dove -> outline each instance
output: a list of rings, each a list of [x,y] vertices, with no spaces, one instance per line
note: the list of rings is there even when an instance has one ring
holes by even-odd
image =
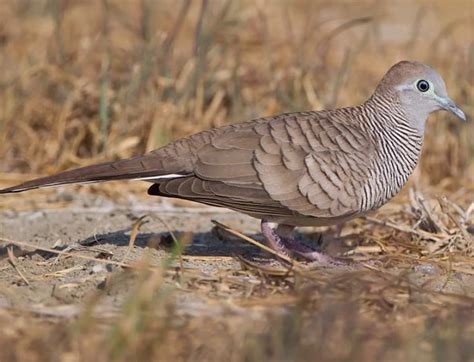
[[[330,110],[287,113],[206,130],[174,141],[160,148],[137,157],[91,165],[28,181],[19,185],[0,190],[0,194],[12,193],[50,186],[118,180],[137,180],[151,183],[147,194],[190,200],[208,205],[228,208],[261,220],[261,230],[267,245],[279,253],[287,255],[295,254],[305,259],[322,263],[332,263],[333,258],[292,238],[292,230],[298,226],[322,226],[337,225],[381,207],[400,191],[417,165],[421,153],[426,121],[430,114],[439,110],[446,110],[465,121],[465,114],[448,96],[445,83],[439,74],[430,66],[414,61],[401,61],[390,68],[380,81],[370,98],[360,105]]]

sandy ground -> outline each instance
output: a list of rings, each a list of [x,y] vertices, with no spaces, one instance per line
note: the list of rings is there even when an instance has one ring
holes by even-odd
[[[232,316],[243,321],[262,319],[268,313],[285,313],[292,304],[291,288],[284,292],[284,286],[278,293],[278,302],[268,305],[269,292],[257,292],[262,286],[262,277],[257,273],[244,272],[239,255],[266,268],[282,268],[271,256],[246,242],[218,234],[210,220],[217,220],[258,239],[259,221],[224,209],[192,206],[164,199],[131,197],[118,199],[60,189],[38,199],[39,192],[34,192],[21,207],[3,208],[0,212],[0,271],[0,311],[29,311],[45,317],[69,318],[79,315],[82,305],[96,293],[106,289],[98,308],[102,315],[116,315],[139,278],[131,273],[123,274],[123,268],[112,262],[132,264],[145,260],[152,265],[160,265],[170,253],[173,243],[170,232],[179,239],[190,241],[181,260],[175,261],[175,265],[190,271],[190,279],[195,282],[180,284],[176,289],[176,312],[180,315],[203,317],[208,316]],[[474,305],[474,274],[460,272],[448,273],[434,263],[415,263],[402,271],[397,265],[386,268],[377,263],[373,264],[394,276],[403,273],[407,280],[430,291],[453,295],[471,309]],[[24,246],[13,248],[15,269],[8,254],[8,240],[26,242],[36,247],[53,248],[84,256],[88,259],[55,254]],[[321,267],[309,265],[312,271],[324,276],[337,277],[348,272],[349,267]],[[143,223],[130,250],[129,243],[133,226],[139,218],[146,215]],[[429,299],[430,295],[412,293],[408,298],[416,303]],[[310,245],[318,237],[304,232],[299,236]],[[258,304],[259,297],[265,297],[266,303]],[[333,245],[331,253],[342,251]],[[365,269],[359,266],[349,268],[353,270]],[[400,302],[396,295],[394,305]],[[171,286],[175,279],[169,278]]]
[[[0,237],[17,241],[26,241],[36,246],[70,251],[83,255],[130,263],[146,258],[153,265],[159,265],[173,245],[171,233],[179,238],[192,238],[192,242],[186,247],[183,264],[185,268],[194,268],[211,275],[217,271],[233,271],[241,268],[235,254],[246,254],[257,256],[261,254],[257,248],[241,241],[219,237],[213,229],[212,219],[246,230],[257,231],[258,221],[226,210],[196,207],[178,207],[165,200],[129,200],[118,204],[109,199],[90,195],[77,197],[68,193],[58,196],[69,200],[67,207],[25,211],[1,210],[0,215]],[[86,260],[25,248],[14,248],[18,268],[28,281],[28,285],[10,265],[5,243],[0,250],[0,306],[10,306],[30,308],[80,303],[89,293],[101,287],[108,276],[122,267],[90,260]],[[147,215],[132,248],[128,247],[132,227],[138,218]],[[107,301],[118,306],[129,289],[127,284]]]
[[[240,255],[265,265],[278,264],[271,256],[242,240],[217,232],[210,220],[215,220],[242,231],[260,241],[259,222],[252,218],[228,210],[189,204],[178,204],[166,199],[137,199],[133,197],[115,202],[109,198],[90,194],[75,194],[69,191],[59,190],[47,199],[53,207],[60,201],[67,200],[67,206],[19,211],[8,209],[0,210],[0,237],[17,241],[25,241],[37,246],[79,253],[83,255],[130,263],[146,258],[154,265],[159,265],[173,245],[171,233],[179,239],[188,240],[189,244],[185,249],[182,264],[186,268],[198,270],[207,275],[225,272],[231,274],[243,268],[236,256]],[[0,306],[12,305],[30,307],[36,304],[48,306],[62,304],[80,303],[88,293],[100,287],[108,274],[121,267],[91,260],[86,260],[25,248],[14,248],[15,255],[21,259],[17,266],[28,281],[28,285],[9,264],[7,249],[5,242],[0,251]],[[458,292],[474,298],[474,279],[472,275],[458,272],[447,282],[440,271],[434,264],[413,264],[410,279],[423,284],[424,278],[439,274],[439,281],[431,280],[434,290],[442,285],[445,292]],[[132,249],[128,247],[132,228],[137,219],[145,215],[145,223],[141,226]],[[311,245],[319,237],[303,233],[300,237]],[[328,244],[331,253],[335,254],[348,249]],[[346,267],[329,268],[331,273],[348,272]],[[109,301],[117,306],[121,299],[120,291]],[[328,272],[328,267],[322,267],[321,273]],[[124,295],[128,289],[127,285],[123,290]]]

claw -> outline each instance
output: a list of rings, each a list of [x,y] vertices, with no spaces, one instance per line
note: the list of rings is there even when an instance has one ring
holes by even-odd
[[[322,265],[340,266],[343,265],[351,265],[352,262],[334,258],[328,255],[318,251],[298,241],[291,237],[291,233],[294,228],[293,226],[280,224],[276,229],[272,228],[269,222],[265,220],[262,220],[261,227],[262,233],[267,242],[267,245],[279,253],[286,255],[295,254],[309,261],[316,262]]]

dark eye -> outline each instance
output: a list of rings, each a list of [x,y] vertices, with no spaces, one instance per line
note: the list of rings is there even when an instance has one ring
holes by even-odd
[[[429,87],[429,83],[425,80],[421,80],[417,82],[417,87],[419,91],[424,92],[428,91],[430,86]]]

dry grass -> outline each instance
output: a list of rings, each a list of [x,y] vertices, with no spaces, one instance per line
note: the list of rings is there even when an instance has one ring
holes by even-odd
[[[318,109],[355,104],[364,100],[390,65],[401,59],[417,59],[430,63],[439,70],[447,82],[451,96],[471,115],[473,97],[472,12],[465,12],[472,4],[460,1],[457,6],[441,2],[429,5],[417,5],[363,2],[340,4],[323,1],[271,2],[204,1],[158,2],[147,0],[132,2],[96,1],[26,1],[1,3],[2,22],[0,47],[2,72],[0,76],[2,111],[0,118],[2,170],[47,173],[100,160],[124,157],[144,152],[177,137],[210,127],[290,110]],[[472,174],[472,124],[464,125],[445,113],[429,124],[422,167],[422,180],[431,184]]]
[[[430,280],[422,283],[409,277],[413,264],[432,265],[441,270],[446,283],[456,282],[456,273],[473,274],[474,245],[472,239],[474,180],[474,125],[472,121],[474,90],[473,14],[471,1],[408,2],[254,1],[110,1],[25,0],[0,2],[0,173],[0,181],[10,184],[28,174],[46,174],[67,168],[142,153],[178,137],[206,128],[292,110],[317,109],[362,103],[389,66],[402,59],[416,59],[432,64],[445,78],[450,95],[463,108],[471,121],[465,125],[444,112],[429,120],[422,161],[411,182],[416,191],[406,192],[375,217],[352,222],[348,227],[363,240],[353,251],[360,259],[377,258],[381,266],[344,273],[268,269],[242,259],[242,269],[210,278],[184,268],[174,254],[159,268],[143,261],[145,268],[118,273],[80,309],[64,316],[64,310],[0,308],[0,360],[203,360],[218,361],[299,360],[374,360],[461,361],[474,360],[474,303],[472,294],[446,292],[444,286],[434,288]],[[177,292],[196,293],[222,308],[211,313],[181,314]],[[118,311],[102,304],[104,296],[126,280],[132,280],[129,296]],[[21,209],[24,199],[3,198],[1,208]],[[103,186],[89,190],[117,195],[117,190]],[[35,207],[67,205],[47,201],[46,195]],[[9,258],[22,278],[20,263],[11,252]]]

